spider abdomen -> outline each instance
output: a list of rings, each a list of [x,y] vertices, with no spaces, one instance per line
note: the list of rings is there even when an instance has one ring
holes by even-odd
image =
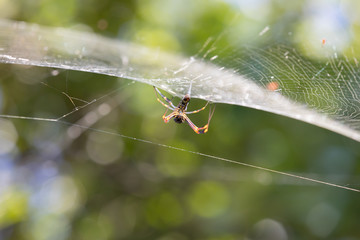
[[[174,121],[179,124],[183,123],[185,120],[183,116],[179,115],[179,116],[174,117]]]

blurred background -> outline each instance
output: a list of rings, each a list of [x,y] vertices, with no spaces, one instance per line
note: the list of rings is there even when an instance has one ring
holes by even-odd
[[[273,114],[237,106],[218,104],[207,135],[196,135],[187,124],[178,125],[173,122],[164,125],[161,117],[166,109],[158,103],[152,86],[121,79],[88,73],[45,68],[0,64],[0,114],[31,117],[31,119],[0,119],[0,239],[58,239],[95,239],[227,240],[240,239],[360,239],[360,194],[358,193],[254,169],[195,154],[197,152],[344,185],[360,190],[360,144],[345,137],[311,125]],[[340,53],[352,50],[355,56],[360,32],[360,3],[356,1],[339,1],[219,0],[180,1],[170,0],[138,1],[94,0],[0,0],[0,17],[51,26],[71,28],[94,32],[112,38],[118,38],[186,56],[195,55],[209,38],[228,34],[217,42],[217,49],[225,49],[222,64],[236,68],[236,62],[231,61],[236,45],[250,43],[255,44],[260,32],[270,26],[269,37],[274,43],[292,40],[288,43],[310,59],[323,61],[316,49],[327,41],[333,41]],[[208,114],[208,109],[190,117],[196,125],[202,126],[207,122]],[[189,109],[198,109],[206,103],[192,98]],[[39,121],[35,117],[56,119],[63,116],[64,123]],[[187,150],[180,151],[158,145],[163,144]],[[236,30],[228,31],[229,25],[236,26]]]

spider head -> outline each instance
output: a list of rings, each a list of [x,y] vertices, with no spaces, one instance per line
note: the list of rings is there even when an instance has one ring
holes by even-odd
[[[185,118],[183,116],[179,115],[175,117],[174,116],[174,121],[179,124],[183,123],[185,120]]]
[[[183,99],[183,102],[184,104],[188,104],[190,100],[190,95],[188,94],[186,94]]]

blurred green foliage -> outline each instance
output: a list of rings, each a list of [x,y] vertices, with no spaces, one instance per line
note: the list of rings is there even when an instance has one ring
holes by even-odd
[[[94,99],[98,101],[68,116],[64,120],[93,128],[83,131],[79,126],[30,120],[3,120],[16,130],[14,145],[6,154],[0,154],[0,239],[85,239],[173,239],[177,240],[196,239],[221,240],[244,239],[359,239],[360,194],[248,168],[195,154],[199,152],[287,172],[291,172],[359,188],[360,156],[359,144],[336,134],[304,123],[256,110],[227,105],[218,105],[207,135],[195,135],[188,125],[164,124],[161,117],[165,110],[157,101],[152,87],[122,79],[80,72],[60,71],[56,74],[50,69],[22,66],[0,65],[0,101],[2,114],[23,116],[57,118],[72,111],[74,106],[64,92],[73,97],[74,105],[79,106]],[[268,24],[274,29],[272,39],[282,39],[289,31],[306,39],[304,24],[309,20],[304,12],[307,5],[307,1],[298,1],[294,4],[287,1],[244,1],[239,6],[233,1],[154,1],[76,0],[56,1],[0,0],[0,16],[45,25],[87,29],[109,37],[117,37],[189,56],[198,52],[208,38],[227,34],[217,42],[218,49],[228,48],[235,42],[239,44],[250,41]],[[201,126],[207,122],[208,112],[204,112],[190,116],[194,123]],[[188,108],[197,109],[203,106],[204,102],[194,99]],[[301,41],[293,44],[306,52],[312,49]],[[101,118],[90,125],[92,113],[103,112]],[[225,32],[229,24],[238,25],[238,32]],[[189,151],[180,151],[163,147],[157,143],[178,147]],[[148,139],[151,143],[124,138],[120,134],[141,139]],[[358,23],[355,18],[350,24],[358,35]],[[99,99],[115,89],[119,89],[116,93]],[[2,128],[1,137],[8,133]]]

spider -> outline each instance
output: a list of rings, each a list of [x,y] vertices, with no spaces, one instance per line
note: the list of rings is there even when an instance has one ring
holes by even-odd
[[[172,101],[165,96],[154,86],[155,94],[156,92],[157,99],[161,104],[167,108],[167,109],[162,117],[165,123],[167,123],[173,118],[176,123],[180,124],[185,122],[186,121],[190,127],[194,130],[195,133],[200,134],[206,133],[208,130],[210,121],[214,112],[215,108],[212,109],[214,110],[210,110],[209,114],[208,123],[203,127],[198,127],[191,121],[187,115],[188,114],[198,113],[199,112],[205,109],[209,103],[208,101],[205,106],[197,110],[189,112],[186,111],[188,105],[190,101],[190,93],[186,94],[177,106],[176,108]],[[159,99],[158,94],[165,100],[168,104],[165,103]],[[167,112],[169,108],[173,112],[166,116],[166,112]]]

